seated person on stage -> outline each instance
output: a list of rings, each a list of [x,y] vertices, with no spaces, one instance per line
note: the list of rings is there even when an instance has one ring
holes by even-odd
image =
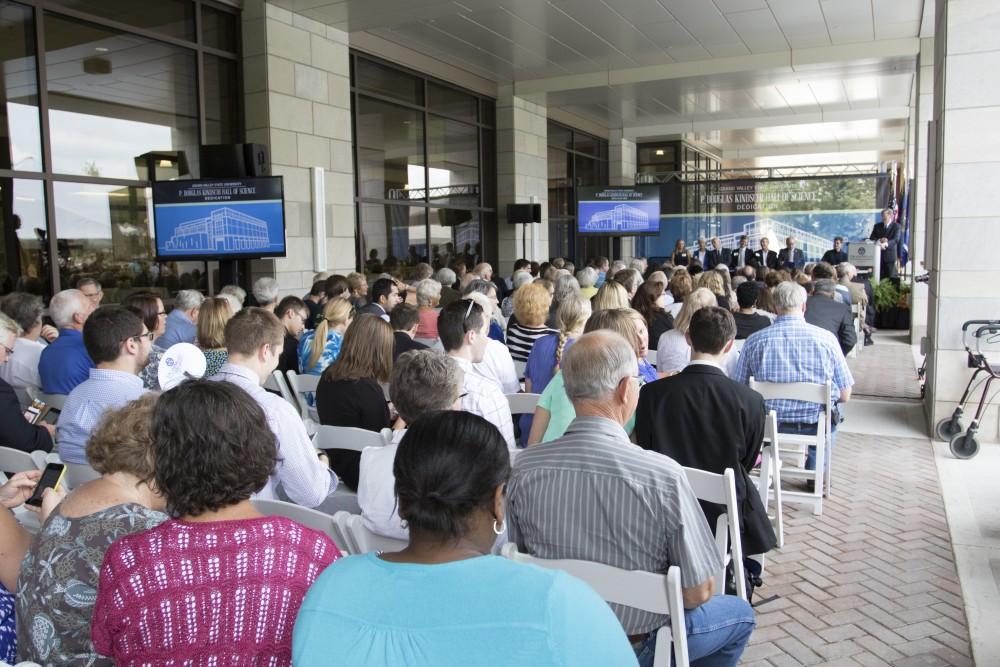
[[[754,627],[753,611],[747,602],[734,596],[712,594],[719,585],[713,578],[721,569],[720,555],[705,517],[681,467],[672,459],[630,443],[623,426],[635,410],[639,395],[638,368],[633,345],[614,332],[598,331],[584,334],[564,356],[562,372],[566,389],[577,415],[563,437],[520,451],[507,490],[510,540],[518,545],[519,550],[541,558],[594,560],[623,569],[665,573],[670,565],[680,566],[691,662],[713,655],[713,665],[736,665]],[[667,622],[666,617],[612,604],[612,608],[632,641],[641,665],[652,665],[656,630]]]
[[[94,303],[78,290],[68,289],[60,292],[53,296],[49,305],[49,314],[59,331],[59,337],[43,350],[40,355],[38,369],[42,389],[45,393],[66,395],[75,387],[88,378],[89,372],[94,366],[94,362],[88,355],[83,340],[82,332],[86,321],[95,308]]]
[[[66,399],[57,427],[60,459],[66,463],[87,464],[86,445],[91,433],[107,410],[116,409],[139,397],[146,391],[138,374],[147,362],[151,346],[151,334],[141,319],[128,309],[118,306],[102,306],[88,318],[83,330],[83,337],[89,357],[98,365],[89,371],[89,378],[74,389]]]
[[[754,281],[747,281],[737,286],[736,293],[739,310],[733,314],[736,327],[736,340],[744,340],[750,335],[771,325],[772,319],[758,312],[756,308],[760,291],[760,285]]]
[[[462,372],[455,360],[437,351],[426,350],[405,353],[400,356],[393,368],[390,386],[390,396],[399,416],[393,432],[392,442],[386,446],[365,448],[361,455],[358,495],[364,525],[377,534],[400,539],[407,539],[408,534],[399,517],[394,488],[393,463],[399,443],[406,432],[407,425],[424,413],[460,409],[459,396],[462,385]]]
[[[2,445],[26,452],[37,450],[48,452],[52,449],[55,429],[52,425],[45,423],[33,425],[24,418],[22,407],[13,387],[5,379],[0,379],[0,422],[4,423]],[[10,363],[17,337],[20,332],[20,326],[7,315],[0,313],[0,369]]]
[[[783,281],[773,289],[772,300],[778,316],[773,325],[750,336],[741,351],[733,379],[747,385],[751,376],[757,381],[779,383],[832,383],[833,398],[842,402],[849,401],[854,381],[838,342],[831,333],[807,323],[804,317],[806,297],[804,287],[789,281]],[[779,432],[806,434],[815,434],[823,406],[798,400],[766,400],[766,409],[777,412]],[[806,461],[806,469],[815,470],[815,448],[810,446]],[[838,421],[833,418],[834,430]]]
[[[337,359],[323,372],[316,391],[316,406],[320,423],[325,425],[360,428],[368,431],[379,432],[390,425],[390,413],[381,384],[389,381],[392,365],[393,333],[390,325],[374,315],[360,315],[345,332],[343,347]],[[325,451],[330,461],[330,466],[340,479],[352,490],[357,490],[360,451],[346,449],[330,449]]]
[[[43,325],[42,318],[44,308],[41,298],[35,295],[23,292],[14,292],[0,299],[0,310],[17,323],[21,330],[12,347],[14,351],[6,363],[0,366],[0,377],[14,388],[25,409],[30,401],[27,394],[28,389],[37,391],[41,390],[41,381],[38,370],[41,353],[46,347],[46,341],[54,341],[59,334],[53,327]]]
[[[691,361],[681,373],[644,386],[641,390],[636,413],[636,441],[641,447],[662,453],[681,465],[720,474],[728,467],[734,470],[744,555],[765,553],[776,545],[776,537],[755,485],[748,474],[755,464],[761,449],[765,422],[764,402],[760,394],[728,378],[721,368],[722,361],[732,346],[736,329],[732,314],[723,308],[709,307],[694,313],[686,336],[692,347]],[[720,512],[720,506],[705,506],[709,526],[715,526]]]
[[[409,525],[409,543],[402,551],[360,554],[342,559],[325,570],[309,591],[296,619],[292,655],[295,665],[327,664],[333,656],[344,665],[575,665],[586,666],[635,665],[635,657],[608,606],[584,583],[561,572],[526,566],[489,554],[506,523],[504,489],[511,472],[506,442],[494,426],[474,414],[450,411],[426,413],[410,425],[398,448],[393,465],[400,517]]]
[[[179,290],[174,300],[174,305],[167,318],[166,331],[159,341],[159,347],[166,350],[174,344],[181,342],[195,343],[197,335],[197,325],[199,312],[204,296],[196,290]]]
[[[46,664],[107,664],[96,655],[90,636],[93,601],[97,591],[101,563],[108,547],[120,537],[153,528],[166,520],[165,500],[159,493],[153,480],[152,413],[158,397],[156,393],[148,393],[120,408],[106,412],[87,444],[86,454],[91,466],[101,476],[76,488],[62,500],[40,530],[21,566],[17,599],[20,658]]]
[[[283,373],[292,370],[299,374],[298,351],[298,342],[305,330],[309,313],[305,302],[297,296],[287,296],[280,301],[275,308],[274,312],[281,322],[285,329],[284,345],[277,370]]]
[[[252,307],[241,310],[226,323],[224,335],[228,344],[229,360],[212,379],[234,383],[249,394],[262,408],[277,446],[278,458],[269,478],[257,490],[257,498],[275,499],[278,485],[292,502],[311,508],[319,506],[337,487],[337,479],[330,469],[326,454],[318,456],[298,411],[281,397],[265,390],[263,385],[276,367],[284,342],[284,328],[274,314],[262,309]]]
[[[192,379],[161,395],[154,409],[152,426],[154,483],[165,498],[171,518],[149,530],[120,538],[107,549],[101,568],[91,630],[95,651],[121,665],[212,665],[235,664],[290,665],[293,623],[306,591],[323,569],[342,554],[327,535],[286,518],[260,515],[249,498],[267,482],[279,455],[264,412],[253,398],[233,384]],[[280,353],[281,336],[274,331],[272,357]],[[280,325],[273,314],[261,308],[249,308],[270,317],[280,330]]]
[[[838,236],[833,239],[833,249],[826,251],[822,257],[821,261],[829,264],[832,266],[836,266],[841,263],[848,261],[848,253],[843,250],[843,237]]]
[[[802,250],[795,247],[796,239],[792,236],[786,237],[786,247],[782,249],[778,252],[778,268],[783,268],[788,270],[797,269],[802,269],[805,263],[804,255]]]
[[[853,349],[857,342],[857,335],[850,306],[846,305],[839,300],[833,281],[826,279],[818,279],[813,282],[813,294],[807,297],[805,318],[808,323],[831,332],[837,339],[841,349],[845,356]]]
[[[420,325],[420,315],[417,307],[406,303],[397,305],[390,314],[390,324],[393,330],[394,343],[393,350],[393,360],[397,359],[399,355],[408,351],[428,349],[426,345],[414,340],[416,334]]]
[[[494,382],[485,378],[474,369],[474,365],[483,361],[490,340],[488,336],[489,320],[481,306],[471,299],[462,299],[446,305],[440,313],[438,325],[440,338],[446,353],[456,361],[463,372],[463,381],[461,409],[479,415],[497,427],[510,449],[515,447],[513,424],[509,404],[500,387]],[[519,292],[529,288],[525,285]]]

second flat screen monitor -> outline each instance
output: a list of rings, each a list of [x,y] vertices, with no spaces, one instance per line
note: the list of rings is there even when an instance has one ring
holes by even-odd
[[[578,233],[584,235],[605,235],[620,236],[654,234],[659,233],[660,211],[659,186],[610,186],[608,187],[578,187],[577,228]]]

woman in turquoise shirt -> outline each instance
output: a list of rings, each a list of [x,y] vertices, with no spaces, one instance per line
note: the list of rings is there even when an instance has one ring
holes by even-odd
[[[610,607],[584,583],[564,573],[512,562],[489,554],[497,536],[504,531],[505,486],[510,474],[509,454],[504,439],[492,424],[471,413],[449,411],[425,414],[410,425],[399,446],[393,468],[400,516],[409,526],[409,545],[400,552],[363,554],[341,559],[325,570],[310,589],[298,614],[293,637],[293,664],[302,666],[323,664],[437,666],[462,665],[581,665],[585,666],[636,665],[636,656]]]

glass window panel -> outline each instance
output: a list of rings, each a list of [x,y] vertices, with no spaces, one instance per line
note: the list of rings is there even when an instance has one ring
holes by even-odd
[[[239,116],[241,105],[236,62],[205,53],[204,60],[206,126],[207,144],[240,143]]]
[[[451,209],[429,208],[431,252],[436,266],[449,264],[456,260],[463,260],[469,268],[482,261],[481,233],[479,212]]]
[[[479,205],[479,154],[478,131],[476,126],[435,116],[427,115],[428,195],[430,203],[445,206],[475,207]]]
[[[233,52],[237,51],[237,20],[236,15],[202,4],[202,40],[205,45],[224,50]]]
[[[480,104],[480,122],[484,124],[492,127],[496,125],[495,114],[496,116],[495,107],[495,101],[483,99]]]
[[[567,149],[572,149],[572,133],[569,129],[554,123],[550,122],[547,125],[547,141],[549,146]]]
[[[576,186],[589,186],[604,185],[599,168],[599,164],[596,160],[582,156],[576,156],[575,161],[576,170],[575,175]]]
[[[370,274],[377,274],[403,266],[409,266],[425,258],[427,249],[424,207],[404,205],[361,204],[361,248],[365,261],[366,271]]]
[[[575,151],[582,152],[591,155],[598,155],[598,140],[582,133],[574,133],[575,145]]]
[[[423,80],[405,73],[358,57],[356,69],[355,86],[360,90],[362,89],[418,105],[423,105]]]
[[[429,111],[438,112],[465,119],[471,122],[476,122],[478,118],[477,113],[478,99],[474,96],[452,88],[429,82],[427,86],[428,101],[427,106]]]
[[[573,200],[573,189],[570,179],[570,175],[572,171],[572,154],[550,147],[548,151],[548,206],[550,218],[563,217],[575,215]]]
[[[567,258],[571,257],[570,246],[570,231],[573,224],[575,224],[574,220],[562,221],[564,220],[550,220],[548,225],[549,233],[549,256]]]
[[[496,134],[494,130],[488,129],[481,129],[481,153],[482,157],[481,168],[482,175],[480,182],[482,191],[481,196],[481,203],[483,207],[496,209],[497,164],[496,155]]]
[[[195,24],[193,3],[189,0],[158,0],[154,2],[139,2],[135,0],[56,0],[59,4],[75,10],[92,14],[96,16],[141,28],[163,33],[170,36],[195,41]]]
[[[47,230],[43,181],[0,178],[0,218],[4,235],[0,239],[0,294],[5,294],[16,289],[42,295],[50,292],[48,264]]]
[[[418,199],[423,200],[425,196],[425,178],[423,148],[422,114],[416,111],[359,95],[356,122],[356,139],[359,158],[359,196],[399,200]]]
[[[196,159],[199,143],[195,56],[193,51],[84,23],[47,15],[45,20],[49,113],[54,172],[60,173],[132,179],[137,179],[136,157],[154,151],[183,151],[190,160]]]
[[[3,85],[0,92],[3,97],[0,106],[0,168],[28,171],[41,171],[43,167],[40,137],[40,125],[37,95],[37,66],[31,8],[0,1],[0,55],[3,71]]]

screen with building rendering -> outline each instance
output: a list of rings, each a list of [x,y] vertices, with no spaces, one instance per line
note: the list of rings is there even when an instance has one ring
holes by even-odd
[[[162,260],[231,259],[286,256],[282,176],[257,178],[153,182],[153,214],[157,257]]]
[[[577,190],[578,198],[577,217],[578,233],[586,235],[591,234],[621,236],[659,233],[660,209],[659,189],[654,186],[611,186],[602,188],[582,187]]]

